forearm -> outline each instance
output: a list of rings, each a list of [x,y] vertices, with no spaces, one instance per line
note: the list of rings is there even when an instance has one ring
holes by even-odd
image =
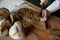
[[[60,1],[58,0],[55,1],[48,7],[45,9],[47,10],[51,13],[55,12],[56,10],[60,9],[60,2],[59,4]]]

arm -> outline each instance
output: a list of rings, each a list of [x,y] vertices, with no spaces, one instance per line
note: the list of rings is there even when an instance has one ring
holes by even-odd
[[[60,0],[55,0],[50,6],[45,9],[47,10],[51,13],[55,12],[56,10],[60,9]]]
[[[51,14],[49,13],[52,13],[59,9],[60,9],[60,0],[55,0],[51,5],[44,10],[42,11],[42,15],[43,15],[45,16],[41,18],[40,17],[41,21],[46,21],[48,16]]]

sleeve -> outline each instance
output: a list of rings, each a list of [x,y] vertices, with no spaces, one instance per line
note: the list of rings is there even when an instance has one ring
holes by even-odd
[[[50,13],[52,13],[59,9],[60,9],[60,0],[55,0],[50,6],[46,8]]]

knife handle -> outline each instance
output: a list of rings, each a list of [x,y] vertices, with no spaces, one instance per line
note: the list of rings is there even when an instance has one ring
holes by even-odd
[[[45,5],[43,5],[45,4],[41,5],[41,10],[40,17],[43,18],[45,16],[42,14],[42,10],[44,10]]]

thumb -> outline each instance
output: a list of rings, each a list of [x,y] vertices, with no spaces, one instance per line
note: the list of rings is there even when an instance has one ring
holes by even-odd
[[[46,21],[47,19],[45,16],[44,18],[40,18],[41,21]]]
[[[39,19],[42,21],[46,21],[47,20],[46,13],[47,12],[43,12],[42,16],[43,17]]]

